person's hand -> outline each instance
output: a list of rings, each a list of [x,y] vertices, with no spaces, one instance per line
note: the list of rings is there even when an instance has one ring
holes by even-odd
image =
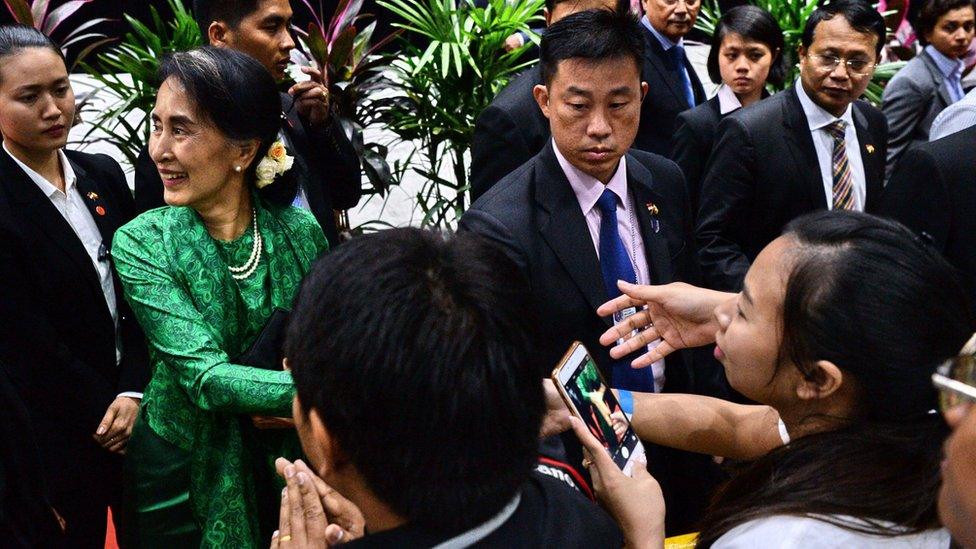
[[[506,53],[516,50],[524,45],[523,39],[519,33],[514,33],[506,38],[503,44],[503,48]]]
[[[545,438],[562,433],[570,428],[569,418],[570,412],[551,379],[544,379],[543,384],[546,406],[546,411],[540,431],[540,438]]]
[[[624,534],[626,547],[631,548],[661,548],[664,543],[664,529],[665,507],[660,485],[648,472],[645,463],[634,463],[630,477],[626,476],[617,466],[605,448],[577,417],[571,419],[572,428],[584,447],[585,465],[591,475],[596,496],[601,505],[614,517]]]
[[[321,127],[328,122],[330,115],[330,93],[323,72],[313,67],[301,67],[302,72],[310,76],[310,80],[296,83],[288,90],[288,94],[292,96],[299,116],[315,127]]]
[[[601,316],[608,316],[630,307],[647,307],[607,330],[600,338],[600,343],[606,346],[614,345],[610,351],[611,358],[618,359],[645,347],[657,339],[663,340],[655,347],[647,351],[632,362],[632,367],[638,368],[648,366],[679,349],[702,346],[714,342],[718,326],[713,313],[716,307],[735,295],[706,289],[679,282],[656,286],[631,284],[623,281],[617,281],[622,295],[601,305],[596,312]],[[633,330],[639,331],[631,338]],[[620,339],[625,340],[620,344],[615,344]]]
[[[283,491],[279,519],[279,528],[272,537],[271,549],[297,549],[329,547],[362,537],[365,529],[365,520],[359,509],[312,472],[304,462],[297,460],[293,463],[283,458],[278,458],[275,463],[277,473],[286,480],[286,487]]]
[[[104,448],[114,453],[125,454],[125,449],[139,411],[140,399],[126,396],[119,396],[111,403],[99,424],[93,436],[96,442]]]

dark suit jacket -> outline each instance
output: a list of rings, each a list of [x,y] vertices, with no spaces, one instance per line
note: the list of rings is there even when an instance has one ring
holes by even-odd
[[[690,108],[683,90],[679,68],[654,35],[642,24],[641,29],[645,44],[642,77],[648,83],[649,89],[641,107],[641,118],[642,124],[632,148],[667,156],[671,151],[671,140],[676,127],[678,114]],[[685,56],[684,62],[694,93],[696,105],[703,103],[706,99],[703,87],[693,67]]]
[[[284,92],[281,96],[283,111],[287,116],[282,128],[290,141],[289,151],[295,158],[293,169],[306,193],[311,210],[332,246],[338,245],[338,233],[333,210],[353,208],[362,196],[360,162],[352,145],[334,116],[323,129],[309,129],[292,106],[294,100]],[[135,173],[135,199],[138,213],[164,205],[162,182],[147,149],[143,149],[137,162]]]
[[[141,392],[148,381],[150,370],[144,336],[123,297],[121,284],[116,276],[115,286],[123,354],[121,365],[116,364],[115,328],[95,268],[81,241],[57,209],[5,151],[0,150],[0,281],[0,316],[5,324],[0,333],[0,358],[7,366],[31,414],[45,472],[52,492],[104,486],[120,471],[121,459],[98,446],[91,437],[106,410],[119,393],[129,391]],[[108,156],[66,151],[77,177],[77,187],[97,224],[107,248],[115,231],[135,215],[134,204],[120,167]]]
[[[536,155],[550,138],[550,125],[533,97],[533,86],[542,83],[540,68],[536,65],[516,77],[499,93],[488,107],[477,118],[472,138],[471,183],[471,197],[474,202],[497,182]]]
[[[610,383],[612,379],[608,349],[599,344],[598,338],[613,322],[595,315],[596,308],[607,300],[596,250],[575,194],[556,159],[551,141],[531,160],[501,180],[473,205],[460,220],[460,229],[480,234],[500,244],[525,273],[534,294],[533,304],[544,321],[536,351],[554,368],[573,340],[582,341]],[[651,283],[661,284],[678,280],[695,283],[697,279],[691,235],[690,214],[680,169],[672,162],[653,154],[632,150],[627,155],[628,186],[636,208],[637,225],[644,243]],[[715,483],[715,473],[707,457],[648,446],[653,475],[667,488],[669,532],[677,533],[691,529]],[[711,387],[702,388],[699,373],[705,374],[704,384],[714,383],[714,369],[694,351],[674,353],[666,359],[666,392],[713,392]],[[653,229],[654,222],[645,205],[651,203],[658,207],[659,232]],[[572,464],[573,445],[566,444]]]
[[[958,269],[960,277],[970,297],[970,305],[976,314],[976,199],[976,125],[935,141],[918,145],[906,152],[898,163],[882,196],[880,213],[898,220],[914,230],[925,234],[950,263]]]
[[[599,337],[612,323],[594,312],[607,299],[597,254],[577,199],[557,160],[551,141],[530,161],[504,178],[474,204],[461,218],[460,229],[483,235],[501,244],[528,277],[541,318],[546,319],[538,351],[545,357],[545,361],[554,368],[573,340],[582,341],[612,384],[609,351],[598,342]],[[632,150],[627,157],[628,184],[636,209],[636,216],[645,248],[651,281],[658,284],[688,279],[695,271],[688,207],[680,171],[674,163],[652,154]],[[669,363],[667,373],[669,387],[678,384],[689,375]],[[644,205],[652,202],[659,207],[659,232],[653,232],[651,216]]]
[[[701,270],[708,287],[738,292],[750,264],[766,245],[780,235],[785,225],[800,215],[829,207],[812,136],[796,90],[791,88],[749,107],[728,115],[719,123],[717,140],[703,181],[696,233]],[[877,209],[884,178],[887,128],[883,113],[863,101],[856,101],[852,112],[865,171],[866,191],[866,210],[871,213]]]
[[[692,212],[696,215],[699,204],[702,178],[713,148],[718,125],[722,118],[718,97],[717,96],[691,109],[683,112],[678,115],[670,156],[681,168],[685,179]]]

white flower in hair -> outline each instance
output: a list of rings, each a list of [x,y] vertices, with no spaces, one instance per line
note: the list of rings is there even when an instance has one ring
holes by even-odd
[[[273,143],[269,149],[267,154],[259,162],[256,169],[256,186],[260,189],[272,183],[276,177],[285,173],[292,168],[295,158],[287,154],[287,149],[279,139]]]

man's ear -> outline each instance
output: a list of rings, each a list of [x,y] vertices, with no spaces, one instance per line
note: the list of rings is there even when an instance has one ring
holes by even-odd
[[[646,81],[642,81],[640,86],[641,90],[641,103],[646,97],[649,89],[649,85]]]
[[[533,95],[539,107],[546,118],[550,118],[549,111],[549,93],[548,88],[544,85],[539,84],[533,87]]]
[[[207,38],[210,45],[217,47],[230,47],[231,33],[230,28],[223,21],[212,21],[208,27],[207,32]]]
[[[801,379],[799,384],[796,389],[797,395],[801,400],[806,400],[825,399],[836,393],[842,386],[844,379],[843,372],[831,361],[822,360],[815,363],[813,371],[808,379]]]
[[[552,14],[548,8],[544,7],[543,12],[545,24],[546,27],[550,27]]]
[[[347,458],[334,438],[322,420],[316,409],[311,408],[308,414],[309,432],[316,449],[322,453],[319,468],[315,473],[321,478],[326,479],[336,472],[342,469],[347,462]]]

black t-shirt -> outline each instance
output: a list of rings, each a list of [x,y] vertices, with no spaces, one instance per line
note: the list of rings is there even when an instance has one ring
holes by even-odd
[[[534,472],[529,480],[522,486],[521,500],[513,515],[497,529],[472,547],[482,548],[505,547],[539,547],[582,548],[597,547],[618,548],[624,546],[621,530],[608,514],[576,490],[551,477]],[[432,547],[454,536],[434,535],[407,525],[394,529],[370,535],[344,545],[349,548],[392,547]]]

